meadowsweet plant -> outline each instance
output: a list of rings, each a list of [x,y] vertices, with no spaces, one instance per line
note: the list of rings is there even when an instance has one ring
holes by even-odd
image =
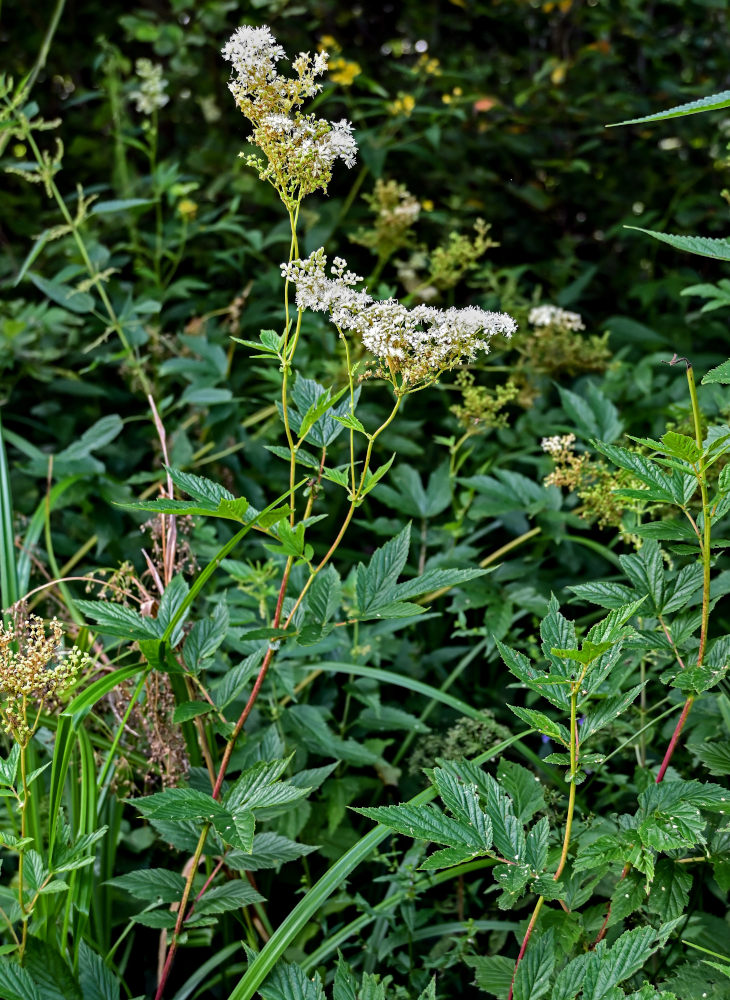
[[[609,611],[581,637],[554,600],[540,627],[541,653],[537,661],[498,641],[501,657],[521,688],[533,693],[527,705],[510,705],[512,712],[556,747],[543,761],[565,768],[562,830],[552,829],[545,815],[530,826],[535,814],[545,810],[545,792],[520,765],[501,766],[496,779],[468,762],[443,762],[427,773],[441,804],[364,807],[359,811],[398,833],[442,845],[420,863],[422,871],[461,865],[478,857],[491,859],[500,908],[515,907],[529,890],[535,901],[515,960],[499,956],[472,959],[479,985],[494,996],[520,1000],[536,995],[557,998],[629,996],[673,1000],[680,995],[645,982],[639,992],[622,989],[682,922],[692,883],[692,863],[709,861],[724,886],[725,832],[730,793],[720,784],[682,779],[669,768],[695,701],[722,681],[728,669],[728,635],[709,637],[712,606],[713,523],[726,516],[730,503],[730,483],[724,469],[711,492],[708,472],[730,449],[730,430],[722,425],[704,430],[691,363],[675,356],[669,364],[685,366],[695,437],[668,431],[660,440],[636,439],[652,457],[624,447],[595,443],[598,450],[632,478],[634,485],[613,490],[648,511],[660,505],[677,507],[683,520],[646,521],[635,528],[641,543],[638,553],[618,557],[627,582],[596,582],[570,586],[572,593]],[[636,744],[640,769],[636,808],[607,825],[605,819],[590,821],[588,797],[578,806],[580,786],[594,782],[611,757],[599,735],[641,698],[642,716],[647,710],[648,666],[684,699],[663,753],[650,762],[642,728]],[[581,912],[605,877],[615,882],[601,922],[591,910]],[[572,925],[588,950],[567,958],[557,944]],[[572,454],[574,435],[543,439],[543,449],[555,457]],[[644,925],[626,929],[606,947],[606,933],[642,913]],[[677,570],[658,541],[672,542],[673,553],[691,557]],[[725,381],[723,365],[705,381]],[[531,706],[537,701],[552,707],[551,714]]]
[[[58,352],[32,372],[54,388],[0,427],[0,586],[7,617],[0,634],[0,993],[6,1000],[168,1000],[196,995],[236,1000],[443,1000],[472,988],[504,1000],[723,1000],[725,895],[730,887],[728,625],[722,603],[730,588],[722,563],[730,504],[727,364],[694,383],[703,355],[635,361],[627,345],[641,324],[613,316],[611,354],[589,267],[577,259],[569,233],[549,262],[500,268],[485,257],[501,240],[519,243],[540,211],[555,222],[557,161],[536,157],[532,181],[509,181],[526,221],[505,228],[498,154],[530,146],[525,103],[506,101],[431,54],[427,37],[388,41],[392,80],[345,58],[333,38],[291,58],[269,27],[242,25],[224,45],[208,90],[200,65],[229,32],[226,4],[214,0],[163,25],[131,8],[119,22],[138,59],[105,42],[92,109],[113,161],[112,186],[79,187],[77,142],[60,143],[32,98],[55,22],[30,76],[0,85],[0,144],[14,184],[57,212],[9,271],[45,303],[13,301],[0,331],[27,377],[39,355],[23,352],[33,323],[53,341],[73,337],[79,372]],[[589,45],[575,64],[548,59],[529,93],[549,79],[552,99],[599,49]],[[212,127],[183,158],[175,144],[196,115]],[[456,188],[453,134],[471,151],[468,183]],[[237,166],[224,101],[249,145]],[[14,517],[6,450],[12,459],[24,517]],[[52,81],[60,104],[80,81],[59,74]],[[561,4],[559,31],[585,13]],[[332,83],[344,110],[325,112]],[[555,5],[532,9],[531,26]]]
[[[410,548],[409,524],[357,566],[354,590],[341,578],[336,566],[338,550],[358,508],[391,468],[395,455],[373,468],[379,442],[408,396],[433,386],[443,374],[486,353],[494,337],[509,337],[517,325],[508,315],[475,307],[441,309],[373,298],[341,257],[329,264],[324,247],[303,259],[298,254],[298,217],[303,198],[327,187],[337,160],[351,167],[358,152],[349,122],[331,122],[301,111],[302,104],[320,91],[328,53],[301,54],[292,61],[293,78],[279,72],[285,53],[268,28],[241,27],[222,50],[231,67],[230,93],[253,128],[249,139],[261,151],[245,158],[278,193],[292,228],[289,259],[281,265],[284,316],[283,331],[263,330],[258,341],[242,342],[271,367],[271,379],[278,382],[283,444],[271,449],[289,465],[289,488],[258,507],[209,479],[168,466],[163,498],[124,505],[159,517],[161,545],[156,560],[146,555],[151,584],[158,592],[141,602],[138,611],[117,602],[75,601],[75,608],[108,636],[135,643],[143,660],[101,774],[102,788],[107,791],[114,758],[134,718],[136,700],[145,696],[151,711],[160,712],[152,677],[168,675],[178,700],[173,721],[194,723],[191,755],[204,766],[205,782],[166,787],[132,804],[160,836],[189,856],[179,876],[157,868],[112,879],[114,888],[148,904],[113,948],[135,924],[159,930],[161,961],[154,992],[157,1000],[167,995],[179,948],[216,922],[216,914],[251,906],[265,922],[262,896],[244,873],[308,853],[311,847],[258,829],[258,824],[291,808],[317,789],[330,771],[321,768],[298,774],[278,736],[252,755],[245,750],[245,728],[261,699],[270,697],[269,679],[277,675],[277,661],[289,650],[320,646],[336,629],[368,622],[398,622],[424,613],[421,595],[437,594],[484,574],[482,569],[433,568],[401,583]],[[241,546],[253,555],[260,544],[277,565],[273,604],[263,599],[240,636],[246,654],[241,665],[216,686],[207,675],[208,661],[229,634],[229,615],[224,607],[191,625],[192,604],[216,569]],[[306,313],[324,313],[340,336],[345,385],[321,385],[297,371],[297,349],[307,335]],[[177,519],[193,515],[226,521],[234,531],[191,583],[176,570]],[[360,398],[375,379],[389,387],[393,407],[384,421],[370,429],[355,413]],[[165,97],[156,67],[143,66],[139,100],[142,113]],[[326,543],[311,528],[325,518],[330,491],[344,491],[344,511]],[[330,450],[342,432],[349,432],[344,465],[331,464]],[[165,458],[166,435],[151,393],[147,395]],[[366,750],[359,758],[389,769],[380,752]],[[312,715],[291,710],[294,717],[315,726]],[[347,755],[351,740],[335,742]],[[244,691],[244,705],[228,715]],[[433,983],[422,996],[433,997]],[[175,489],[190,499],[175,499]]]
[[[14,829],[0,832],[0,843],[17,861],[15,885],[0,889],[2,916],[12,939],[4,951],[23,963],[31,934],[42,933],[47,914],[43,912],[45,899],[52,901],[68,891],[68,875],[94,864],[93,845],[104,835],[105,829],[97,830],[90,836],[72,838],[70,829],[62,824],[55,832],[55,838],[44,844],[38,834],[39,800],[44,794],[40,778],[46,767],[35,767],[36,756],[31,743],[39,729],[43,713],[57,711],[64,696],[75,687],[80,677],[91,665],[90,657],[75,646],[67,647],[63,644],[64,628],[55,618],[48,625],[35,615],[26,615],[22,607],[16,607],[15,621],[8,626],[0,626],[0,722],[13,743],[10,753],[0,764],[0,791],[18,822]]]

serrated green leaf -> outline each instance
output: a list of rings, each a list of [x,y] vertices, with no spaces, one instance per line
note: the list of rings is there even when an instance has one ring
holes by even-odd
[[[454,587],[486,574],[488,571],[484,569],[474,568],[470,569],[442,569],[428,570],[419,577],[398,585],[393,594],[393,598],[399,601],[404,600],[446,587]]]
[[[309,978],[299,966],[280,961],[258,989],[262,1000],[326,1000],[319,975],[315,973],[314,978]]]
[[[561,743],[565,746],[570,745],[570,735],[566,727],[550,718],[543,713],[536,710],[509,705],[508,707],[514,714],[528,725],[544,735]]]
[[[640,683],[623,694],[607,699],[597,705],[595,709],[587,712],[580,728],[580,740],[582,745],[590,738],[629,708],[633,703],[644,685]],[[583,754],[580,759],[583,763]]]
[[[172,788],[132,801],[139,812],[146,816],[163,820],[189,820],[194,819],[213,820],[216,816],[227,815],[223,806],[211,796],[192,788]]]
[[[373,471],[368,469],[366,472],[363,485],[358,494],[358,504],[370,493],[390,469],[395,459],[396,455],[394,452],[390,459]]]
[[[158,901],[168,903],[179,901],[182,897],[185,885],[185,880],[180,874],[164,869],[141,869],[109,880],[105,884],[127,891],[137,899],[149,901]]]
[[[78,969],[79,983],[85,1000],[119,1000],[121,992],[121,985],[114,973],[104,962],[102,956],[93,951],[91,947],[84,941],[79,941],[79,965]]]
[[[464,959],[465,963],[473,969],[475,974],[475,983],[482,990],[497,997],[501,1000],[506,1000],[514,971],[514,960],[503,956],[485,956],[467,955]]]
[[[596,581],[585,584],[573,585],[566,588],[582,600],[593,603],[605,608],[618,608],[626,604],[634,596],[634,592],[628,587],[622,584],[605,581]]]
[[[692,746],[692,751],[708,769],[712,775],[726,775],[730,774],[730,741],[717,741],[719,742],[707,743]]]
[[[687,865],[679,865],[674,860],[660,859],[657,863],[648,902],[649,911],[656,914],[664,920],[672,920],[684,913],[688,904],[690,891],[692,884],[692,874]]]
[[[251,904],[264,901],[264,897],[258,892],[246,881],[236,880],[208,889],[201,899],[196,902],[195,911],[200,914],[217,914],[242,908]]]
[[[155,619],[143,616],[134,610],[123,605],[106,602],[75,599],[75,605],[83,615],[96,623],[99,631],[106,635],[120,637],[130,640],[160,638],[163,630]]]
[[[592,964],[587,970],[583,990],[584,1000],[612,1000],[614,987],[626,980],[644,966],[656,949],[656,931],[651,927],[643,927],[623,933],[612,946],[604,951],[600,946],[594,952],[600,960],[597,968]]]
[[[551,928],[539,937],[537,941],[531,943],[517,969],[514,982],[513,1000],[538,1000],[549,991],[551,978],[556,959],[556,953],[554,941],[554,932]]]
[[[706,373],[702,380],[702,384],[713,383],[730,384],[730,360],[728,360]]]
[[[356,807],[354,811],[404,835],[412,838],[464,849],[471,847],[474,841],[472,833],[465,824],[447,816],[433,802],[420,806],[412,806],[407,804],[377,807]]]
[[[374,552],[367,566],[362,563],[358,565],[356,575],[356,595],[359,615],[376,607],[390,603],[399,577],[408,559],[411,527],[408,523],[396,536]]]
[[[682,434],[672,431],[668,431],[662,437],[661,441],[667,454],[690,463],[696,463],[702,454],[702,450],[697,444],[695,440],[687,435]]]
[[[498,765],[497,776],[499,782],[513,801],[516,816],[521,822],[526,823],[530,821],[536,812],[543,810],[546,806],[543,787],[535,774],[519,764],[501,758]]]
[[[525,861],[533,872],[542,872],[547,862],[549,838],[549,823],[546,817],[542,817],[529,831],[526,840]]]

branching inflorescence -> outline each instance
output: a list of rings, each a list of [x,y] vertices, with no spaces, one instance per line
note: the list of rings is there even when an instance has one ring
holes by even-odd
[[[363,345],[377,360],[377,368],[370,373],[390,381],[398,392],[411,392],[431,384],[438,376],[465,361],[473,360],[479,351],[488,351],[491,339],[498,333],[508,337],[516,330],[516,322],[507,314],[488,311],[476,307],[440,309],[424,305],[408,308],[395,299],[375,300],[366,292],[354,288],[362,279],[348,270],[345,260],[336,257],[330,269],[332,277],[327,275],[327,257],[321,248],[307,258],[282,265],[283,276],[297,286],[297,308],[326,312],[341,333],[354,333],[360,337]]]

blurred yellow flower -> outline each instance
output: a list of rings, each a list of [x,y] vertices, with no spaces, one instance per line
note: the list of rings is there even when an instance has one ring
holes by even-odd
[[[414,73],[421,73],[425,75],[431,75],[436,76],[441,75],[442,71],[440,65],[440,60],[425,53],[419,57],[412,69]]]
[[[320,38],[318,46],[318,52],[326,51],[336,53],[342,52],[341,47],[335,38],[329,35],[325,35]]]
[[[387,105],[387,109],[391,115],[395,116],[399,115],[410,116],[416,104],[415,98],[410,94],[406,94],[399,92],[397,99],[391,102]]]
[[[354,80],[362,71],[360,64],[355,61],[350,61],[340,57],[336,57],[329,62],[330,79],[334,82],[346,87],[351,85]]]
[[[198,204],[191,199],[185,198],[180,201],[177,206],[177,212],[186,222],[196,217],[198,208]]]

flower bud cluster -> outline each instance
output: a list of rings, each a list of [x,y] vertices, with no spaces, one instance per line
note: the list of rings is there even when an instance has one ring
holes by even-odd
[[[239,27],[222,50],[223,58],[231,63],[233,75],[229,87],[240,109],[254,127],[249,141],[260,148],[266,157],[266,162],[256,157],[244,156],[248,164],[256,167],[261,178],[273,184],[288,209],[293,212],[301,198],[318,189],[326,190],[335,161],[339,158],[349,167],[355,164],[357,148],[348,120],[330,122],[311,114],[303,115],[298,109],[306,99],[315,96],[322,88],[317,78],[327,70],[328,52],[300,53],[292,63],[296,78],[288,78],[278,72],[277,63],[286,56],[284,50],[277,42],[268,27]]]
[[[581,315],[553,305],[546,304],[535,307],[531,310],[528,317],[529,324],[539,328],[551,326],[566,331],[579,331],[585,329]]]
[[[422,206],[418,199],[408,191],[405,185],[398,184],[395,180],[385,181],[377,178],[373,193],[364,197],[375,217],[371,229],[361,229],[352,237],[352,241],[371,249],[381,257],[389,258],[397,249],[410,245],[413,241],[412,227],[419,218]]]
[[[71,687],[80,673],[90,662],[89,657],[76,647],[67,649],[62,646],[63,626],[55,618],[50,622],[47,633],[45,624],[40,618],[31,615],[21,625],[7,627],[0,625],[0,716],[4,730],[25,746],[32,735],[33,727],[28,725],[28,705],[33,704],[38,713],[46,702]]]
[[[152,63],[147,57],[136,60],[135,67],[136,72],[141,81],[139,89],[131,92],[129,96],[135,103],[137,112],[149,116],[166,105],[170,99],[169,95],[165,93],[168,83],[162,76],[163,69],[161,65]]]
[[[465,361],[473,360],[479,351],[488,351],[490,341],[497,333],[509,337],[516,329],[515,321],[506,314],[487,311],[477,307],[439,309],[423,305],[409,309],[393,298],[379,301],[354,287],[362,279],[346,270],[346,262],[338,257],[327,275],[327,258],[322,248],[306,258],[281,265],[283,277],[296,285],[297,308],[328,313],[341,333],[348,332],[358,335],[363,345],[377,360],[379,366],[371,374],[389,380],[397,391],[411,392],[435,381],[439,375]]]

